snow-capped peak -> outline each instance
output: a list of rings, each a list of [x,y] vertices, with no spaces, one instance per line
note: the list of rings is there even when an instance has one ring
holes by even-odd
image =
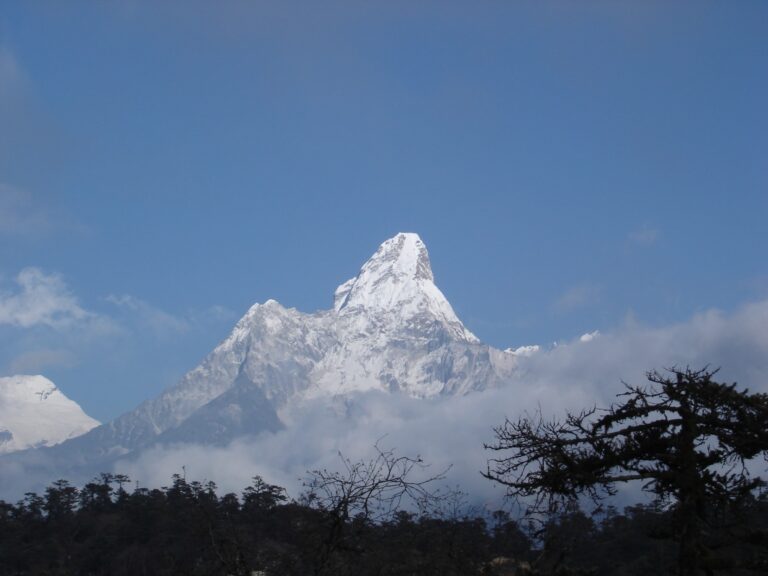
[[[399,233],[381,244],[377,251],[362,267],[357,276],[340,285],[335,291],[334,308],[337,313],[344,315],[363,313],[368,314],[387,313],[387,325],[409,324],[416,317],[428,317],[438,321],[456,337],[463,340],[477,341],[476,337],[462,325],[445,297],[435,284],[427,249],[420,237],[414,233]]]
[[[38,446],[50,446],[82,434],[99,425],[99,422],[88,416],[77,403],[68,398],[48,379],[39,375],[18,375],[0,378],[0,453],[8,452]]]
[[[358,306],[369,307],[371,306],[390,307],[407,288],[414,288],[420,282],[433,282],[433,275],[426,247],[416,233],[400,233],[381,244],[377,251],[362,267],[358,275],[339,286],[335,292],[335,311]]]

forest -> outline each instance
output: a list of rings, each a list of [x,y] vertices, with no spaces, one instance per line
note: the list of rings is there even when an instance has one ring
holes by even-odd
[[[609,506],[591,513],[573,505],[539,522],[512,519],[507,512],[480,513],[465,506],[455,494],[447,497],[442,507],[423,513],[396,511],[385,521],[373,522],[360,515],[345,520],[340,528],[334,511],[317,507],[306,501],[287,501],[283,490],[258,478],[240,494],[218,495],[214,483],[203,484],[176,476],[167,488],[124,490],[125,478],[106,474],[78,489],[61,480],[48,487],[42,495],[30,494],[16,504],[0,503],[0,575],[15,575],[309,575],[490,575],[553,574],[634,576],[673,573],[677,552],[669,530],[671,512],[656,504],[634,505],[619,511]],[[763,536],[731,547],[728,555],[746,568],[729,568],[724,574],[765,574],[768,525],[768,498],[765,493],[744,503],[737,520]],[[724,543],[730,540],[733,523],[723,522],[722,532],[710,536]]]

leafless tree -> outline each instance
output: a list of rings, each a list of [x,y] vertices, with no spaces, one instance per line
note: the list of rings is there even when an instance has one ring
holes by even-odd
[[[310,471],[305,484],[306,491],[302,497],[306,503],[320,510],[327,517],[328,529],[320,544],[315,570],[315,575],[326,574],[335,553],[346,546],[346,536],[351,520],[360,525],[372,522],[377,523],[390,519],[405,506],[423,510],[432,505],[440,496],[440,492],[432,489],[436,482],[443,479],[447,470],[431,475],[427,466],[420,457],[399,456],[392,449],[384,450],[377,443],[374,447],[375,454],[369,459],[354,461],[338,453],[342,464],[340,470],[331,471],[324,469]]]

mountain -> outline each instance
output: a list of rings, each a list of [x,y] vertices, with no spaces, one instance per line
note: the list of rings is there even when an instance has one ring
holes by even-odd
[[[231,334],[196,367],[160,396],[60,447],[72,461],[117,457],[157,443],[184,442],[225,443],[240,436],[278,430],[283,426],[278,414],[286,405],[321,396],[337,396],[373,390],[405,394],[419,398],[460,395],[499,385],[508,379],[515,367],[516,355],[486,346],[460,322],[443,293],[436,287],[426,246],[417,234],[401,233],[384,242],[354,277],[340,285],[335,291],[333,308],[309,314],[282,306],[274,300],[252,306],[237,323]]]
[[[99,422],[87,415],[78,404],[68,398],[48,379],[39,375],[18,375],[0,378],[0,454],[12,452],[34,447],[51,446],[81,435],[98,426]]]

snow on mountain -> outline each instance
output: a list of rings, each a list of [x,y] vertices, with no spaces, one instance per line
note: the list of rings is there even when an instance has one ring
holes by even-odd
[[[0,454],[12,452],[32,447],[51,446],[83,434],[99,425],[99,422],[87,415],[78,404],[68,398],[49,380],[42,376],[18,375],[0,378]]]
[[[335,292],[334,310],[340,318],[360,320],[364,329],[379,325],[388,331],[407,330],[428,335],[433,328],[447,330],[454,339],[469,342],[480,342],[473,334],[465,328],[442,293],[435,284],[427,249],[416,233],[401,233],[383,243],[376,252],[364,265],[357,276],[340,285]]]
[[[284,307],[274,300],[252,306],[236,325],[230,335],[178,383],[156,398],[81,437],[63,445],[81,455],[116,456],[159,442],[223,442],[239,436],[282,427],[278,414],[289,404],[320,396],[335,396],[370,390],[397,392],[420,398],[466,394],[472,391],[497,386],[509,378],[517,362],[516,357],[483,344],[463,325],[434,281],[427,249],[417,234],[401,233],[384,242],[354,277],[336,288],[332,309],[309,314]]]

